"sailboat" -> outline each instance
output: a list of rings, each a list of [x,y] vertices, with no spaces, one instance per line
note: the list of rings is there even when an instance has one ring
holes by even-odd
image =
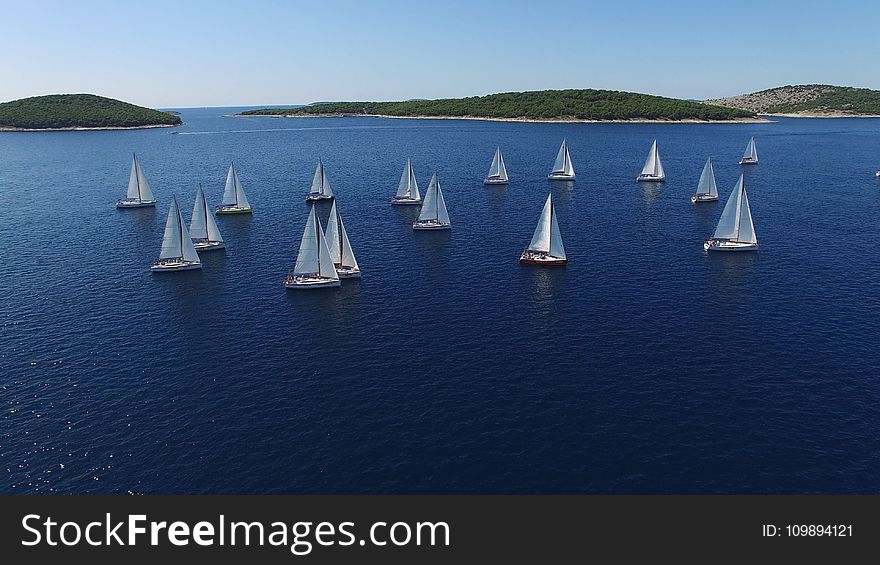
[[[756,149],[755,140],[753,136],[749,142],[745,151],[742,158],[739,163],[740,165],[751,164],[758,164],[758,157]]]
[[[222,202],[221,205],[216,207],[216,214],[220,215],[235,214],[252,213],[252,208],[248,201],[234,167],[234,163],[229,166]]]
[[[331,258],[339,278],[361,278],[361,273],[358,264],[353,252],[344,224],[340,215],[337,210],[337,203],[334,201],[331,209],[327,227],[325,232],[325,236],[330,252]]]
[[[302,238],[294,270],[283,283],[287,289],[312,289],[334,287],[340,287],[340,282],[336,269],[332,261],[330,251],[314,207],[312,205]]]
[[[719,199],[713,166],[712,167],[711,158],[709,158],[703,168],[695,194],[691,198],[693,203],[701,202],[716,201]]]
[[[567,145],[566,140],[563,140],[555,161],[551,172],[548,176],[548,180],[560,180],[571,181],[575,180],[575,173]]]
[[[504,161],[501,152],[500,147],[498,147],[493,158],[488,175],[487,175],[483,181],[484,185],[504,185],[508,184],[508,177]]]
[[[412,167],[411,160],[407,159],[406,165],[402,173],[396,195],[391,199],[391,204],[400,205],[415,205],[421,203],[421,197],[415,175]]]
[[[414,222],[412,228],[415,230],[441,230],[450,229],[451,225],[439,181],[435,172],[432,177],[425,196],[418,219]]]
[[[323,163],[320,159],[319,161],[311,185],[310,191],[306,198],[306,202],[329,199],[333,199],[334,195],[330,187],[329,183]]]
[[[212,214],[210,214],[205,196],[200,184],[199,188],[194,204],[189,230],[190,236],[197,251],[207,251],[226,248],[224,242]]]
[[[133,158],[128,188],[127,193],[125,198],[116,201],[116,208],[130,208],[153,207],[157,202],[144,175],[143,171],[135,154],[133,154]]]
[[[523,252],[519,263],[552,266],[565,266],[568,262],[559,229],[551,192],[546,201],[530,244]]]
[[[202,268],[202,264],[188,232],[175,197],[173,196],[167,219],[159,258],[151,267],[152,272],[169,272]]]
[[[642,170],[636,180],[639,182],[661,182],[665,181],[665,172],[660,157],[656,138],[652,145]]]
[[[748,197],[743,180],[743,175],[741,175],[725,206],[718,223],[712,239],[705,242],[704,247],[705,251],[748,251],[757,250],[758,245],[751,214]]]

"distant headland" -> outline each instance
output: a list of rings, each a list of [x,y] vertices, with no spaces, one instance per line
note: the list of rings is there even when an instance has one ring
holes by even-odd
[[[880,117],[880,91],[860,88],[812,84],[814,85],[789,85],[732,97],[708,100],[703,103],[748,111],[761,115],[777,116],[835,118],[840,117]]]
[[[113,99],[90,94],[57,94],[26,98],[0,104],[0,131],[92,130],[121,129],[129,129],[176,126],[182,123],[180,117],[173,113],[154,110]]]
[[[243,111],[235,116],[311,117],[353,115],[402,118],[429,118],[556,122],[743,122],[766,121],[757,117],[754,111],[644,94],[608,90],[578,89],[499,93],[485,96],[452,99],[416,100],[393,102],[323,102],[297,108],[267,108]]]

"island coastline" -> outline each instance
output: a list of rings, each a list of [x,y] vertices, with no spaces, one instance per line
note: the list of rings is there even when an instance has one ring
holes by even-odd
[[[773,120],[761,117],[751,118],[732,118],[728,120],[705,120],[689,118],[677,120],[651,119],[646,118],[601,120],[597,119],[571,119],[563,118],[553,119],[492,117],[472,116],[443,116],[421,115],[404,116],[396,115],[371,114],[332,113],[322,114],[228,114],[223,117],[231,117],[246,118],[250,117],[289,118],[367,117],[397,119],[415,119],[428,120],[432,119],[447,120],[462,120],[531,123],[600,123],[643,124],[714,124],[773,123]]]
[[[130,130],[177,127],[184,124],[181,121],[181,124],[154,124],[134,126],[116,126],[84,127],[76,126],[53,128],[18,128],[14,127],[0,126],[0,132],[44,132],[75,131],[99,131],[122,130]]]

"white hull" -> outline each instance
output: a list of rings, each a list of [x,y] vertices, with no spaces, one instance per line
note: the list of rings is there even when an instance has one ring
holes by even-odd
[[[194,247],[198,251],[208,251],[222,249],[226,248],[224,242],[208,241],[199,241],[193,240]]]
[[[739,252],[744,251],[755,251],[759,248],[757,243],[738,242],[727,240],[710,240],[704,243],[704,250],[709,251]]]
[[[175,260],[165,260],[154,263],[151,267],[151,272],[172,272],[196,269],[201,269],[203,264],[191,261]]]
[[[124,208],[136,208],[151,207],[155,207],[157,200],[137,200],[121,199],[116,201],[116,207],[121,209]]]
[[[334,198],[334,196],[328,196],[321,194],[310,194],[305,198],[306,202],[324,200],[330,200]]]
[[[548,180],[570,181],[574,181],[577,175],[567,175],[563,173],[551,173],[547,176]]]
[[[433,219],[432,220],[422,222],[418,221],[412,224],[412,230],[446,230],[451,229],[450,224],[442,224]]]
[[[505,185],[509,184],[509,180],[498,178],[494,178],[486,177],[483,182],[484,185]]]
[[[703,202],[711,202],[720,200],[718,196],[710,196],[707,194],[696,194],[691,197],[692,203]]]
[[[416,199],[404,197],[394,197],[391,201],[391,205],[418,205],[422,203],[421,199]]]
[[[241,207],[234,205],[228,206],[217,206],[215,209],[215,215],[224,215],[239,214],[252,213],[252,207]]]
[[[336,266],[337,276],[341,279],[361,278],[361,273],[359,269],[345,266]]]
[[[521,264],[539,265],[550,266],[565,266],[568,262],[567,258],[562,258],[553,256],[548,253],[532,251],[533,250],[525,249],[521,255],[520,260]]]
[[[636,178],[637,182],[665,182],[665,176],[645,175],[641,174]]]
[[[875,174],[876,177],[880,178],[880,170],[878,170]]]
[[[283,284],[287,289],[302,290],[339,287],[341,283],[338,279],[334,279],[323,277],[298,276],[296,277],[290,276]]]
[[[749,158],[744,158],[738,163],[741,165],[754,165],[758,164],[758,160],[753,159]]]

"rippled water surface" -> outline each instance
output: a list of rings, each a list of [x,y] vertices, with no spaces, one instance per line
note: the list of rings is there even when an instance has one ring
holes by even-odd
[[[127,493],[484,493],[877,492],[880,484],[880,249],[875,242],[880,220],[880,120],[787,120],[766,124],[532,124],[434,120],[225,118],[230,109],[183,109],[184,126],[174,130],[0,134],[0,492]],[[364,277],[332,291],[287,293],[279,283],[292,268],[308,209],[304,201],[317,158],[323,158]],[[217,219],[229,250],[204,256],[204,270],[154,276],[148,266],[157,257],[170,197],[176,193],[187,218],[200,181],[212,205],[218,203],[231,159],[255,208],[254,216]],[[750,136],[756,135],[761,164],[744,171],[761,252],[707,256],[702,249],[742,168],[736,164]],[[418,209],[388,206],[407,156],[412,158],[423,190],[433,170],[440,176],[453,226],[451,233],[413,233],[409,226]],[[517,261],[552,190],[570,265],[556,270],[520,266]],[[112,203],[125,192],[132,150],[137,152],[160,203],[156,209],[117,211]],[[723,202],[694,206],[689,201],[706,157],[713,157]],[[545,178],[562,138],[567,138],[579,179],[573,185],[549,183]],[[640,186],[633,180],[656,137],[669,179],[665,184]],[[503,151],[511,179],[509,188],[481,185],[497,144]]]

